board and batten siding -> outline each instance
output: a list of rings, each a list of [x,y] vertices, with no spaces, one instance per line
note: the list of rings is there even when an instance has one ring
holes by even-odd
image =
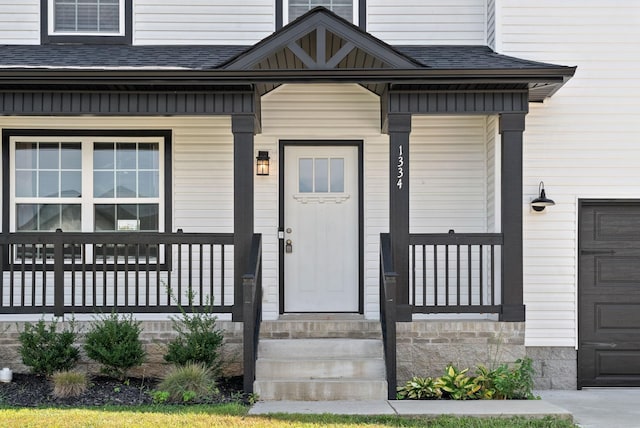
[[[40,44],[40,0],[2,0],[0,3],[0,44]]]
[[[386,42],[393,45],[417,45],[422,44],[447,45],[485,45],[487,39],[486,32],[487,28],[486,21],[487,15],[486,0],[399,0],[391,2],[387,0],[367,0],[367,31]]]
[[[251,45],[270,35],[275,30],[275,2],[271,0],[242,0],[238,1],[220,0],[166,0],[162,2],[155,0],[135,0],[134,5],[134,44],[145,45],[185,45],[189,44],[202,45]]]
[[[640,3],[621,0],[596,0],[587,2],[576,0],[524,0],[516,2],[502,2],[500,34],[503,53],[529,59],[578,66],[576,74],[554,97],[542,104],[531,104],[524,136],[524,296],[527,309],[526,346],[577,346],[577,199],[582,198],[640,198],[640,119],[640,81]],[[557,203],[542,213],[531,213],[528,204],[536,196],[541,179],[545,184],[547,195]]]

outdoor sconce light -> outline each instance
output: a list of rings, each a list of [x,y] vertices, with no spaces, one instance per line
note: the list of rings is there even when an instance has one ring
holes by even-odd
[[[270,160],[268,151],[259,151],[256,158],[257,164],[256,174],[259,176],[269,176],[269,160]]]
[[[551,206],[556,205],[554,201],[546,197],[545,189],[544,186],[544,182],[541,181],[539,185],[539,197],[538,197],[531,201],[531,206],[534,211],[539,212],[543,211],[547,206]]]

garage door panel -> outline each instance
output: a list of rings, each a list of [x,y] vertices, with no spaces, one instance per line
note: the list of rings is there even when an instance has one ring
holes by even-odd
[[[634,202],[584,203],[581,210],[581,248],[608,248],[612,242],[617,248],[640,248],[640,206]]]
[[[622,341],[640,341],[638,333],[640,329],[640,303],[627,303],[624,296],[616,296],[619,298],[615,299],[610,295],[606,301],[593,302],[588,305],[584,304],[581,308],[580,332],[581,341],[590,340],[601,340],[607,337],[611,342]]]
[[[578,386],[640,386],[640,201],[580,201],[579,226],[579,272],[578,287],[579,307]]]

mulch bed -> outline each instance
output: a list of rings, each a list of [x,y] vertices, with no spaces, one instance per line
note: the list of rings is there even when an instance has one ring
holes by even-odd
[[[14,374],[12,383],[0,383],[0,404],[21,407],[56,406],[64,407],[73,406],[93,406],[116,405],[133,406],[153,403],[151,393],[157,383],[157,379],[142,379],[132,378],[125,382],[102,376],[92,377],[89,382],[89,389],[79,397],[71,398],[57,398],[52,395],[53,387],[51,381],[43,377],[30,374]],[[213,398],[205,401],[199,401],[198,404],[207,404],[231,402],[247,402],[247,398],[242,389],[242,377],[222,378],[218,383],[220,394]]]

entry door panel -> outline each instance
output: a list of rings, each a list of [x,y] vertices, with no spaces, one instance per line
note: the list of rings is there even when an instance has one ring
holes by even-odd
[[[578,361],[578,386],[640,386],[640,202],[582,202],[580,217],[579,284],[579,338]]]
[[[359,281],[358,172],[357,147],[318,146],[285,146],[285,188],[284,195],[285,221],[284,286],[285,312],[357,312]]]

